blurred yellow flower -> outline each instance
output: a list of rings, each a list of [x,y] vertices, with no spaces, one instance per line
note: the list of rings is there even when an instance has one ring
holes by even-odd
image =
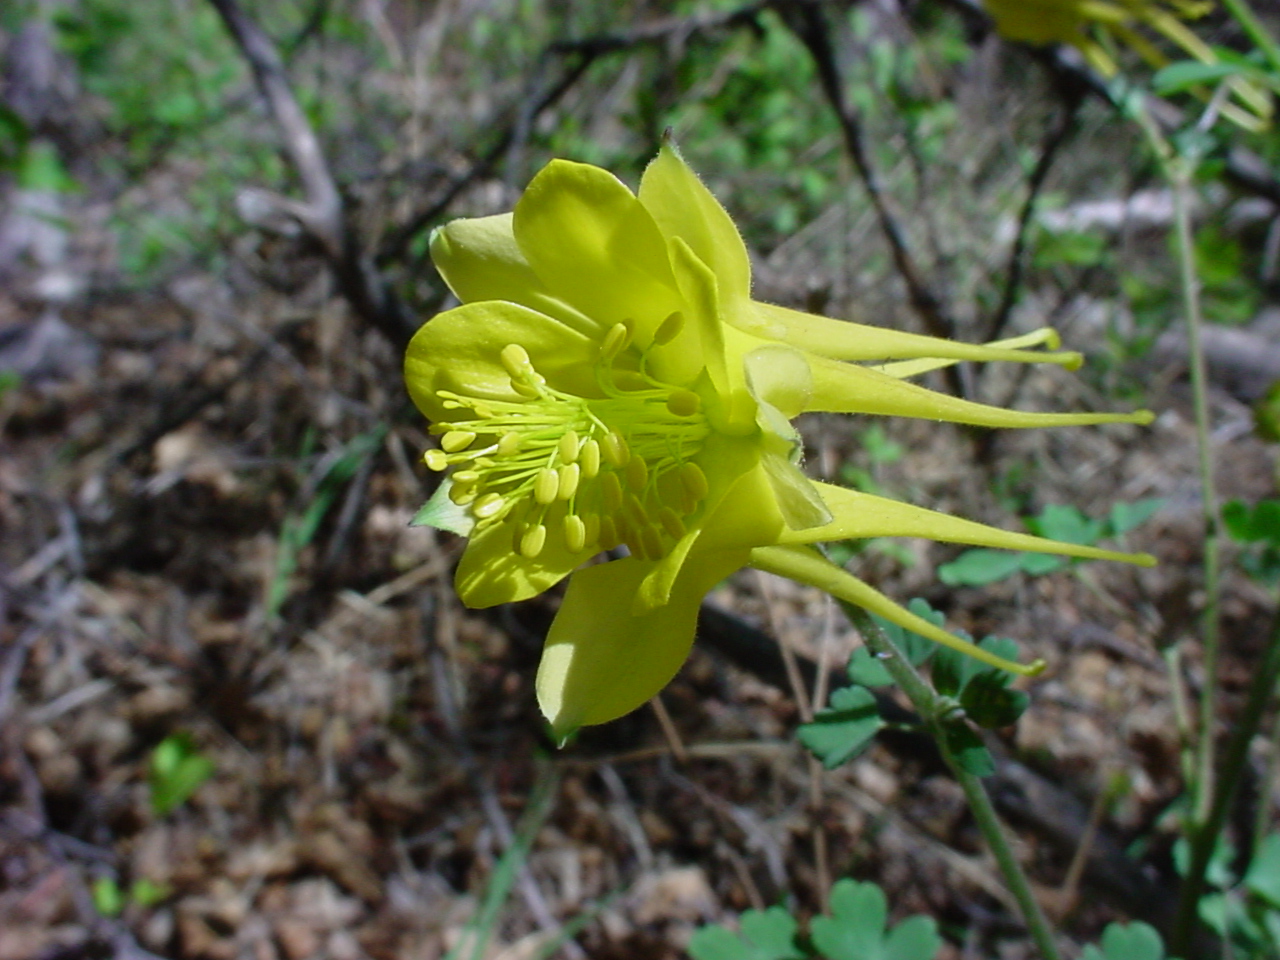
[[[512,214],[455,221],[432,235],[432,258],[463,305],[439,315],[417,331],[405,360],[407,388],[440,442],[424,456],[429,467],[448,474],[418,520],[470,537],[455,578],[463,602],[478,608],[532,597],[573,573],[550,633],[537,679],[538,703],[558,736],[623,715],[651,698],[669,681],[689,653],[701,598],[716,582],[749,564],[810,582],[939,642],[970,648],[822,558],[809,543],[890,535],[1144,563],[1151,559],[1013,533],[808,479],[799,468],[801,440],[789,420],[804,411],[899,415],[1001,428],[1150,421],[1150,414],[1059,414],[1012,411],[961,400],[906,382],[905,378],[962,360],[1079,363],[1079,354],[1032,349],[1057,343],[1048,329],[998,344],[970,345],[818,317],[751,300],[748,253],[729,216],[668,144],[643,175],[638,196],[600,167],[556,160],[532,180]],[[622,547],[627,556],[591,565],[595,555]]]
[[[1096,70],[1108,79],[1119,72],[1112,52],[1117,44],[1128,47],[1156,70],[1171,62],[1150,37],[1152,33],[1167,40],[1195,60],[1211,65],[1220,61],[1215,52],[1181,21],[1198,19],[1214,9],[1213,0],[981,0],[1004,38],[1037,45],[1061,43],[1076,47]],[[1219,107],[1224,116],[1248,129],[1263,129],[1271,116],[1271,97],[1240,77],[1225,81],[1240,104],[1224,103]]]

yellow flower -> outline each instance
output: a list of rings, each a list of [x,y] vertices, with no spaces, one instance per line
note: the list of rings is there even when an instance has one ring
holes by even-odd
[[[537,680],[539,703],[558,736],[621,716],[648,700],[668,682],[688,655],[700,600],[714,584],[747,564],[815,583],[942,643],[962,644],[826,561],[808,545],[821,541],[890,535],[1144,563],[1151,559],[1013,533],[807,479],[799,468],[801,442],[789,420],[804,411],[902,415],[998,428],[1150,421],[1150,414],[1052,414],[1001,410],[930,391],[903,378],[962,360],[1080,363],[1078,354],[1027,348],[1057,345],[1050,330],[982,347],[823,318],[751,300],[748,253],[729,216],[668,144],[643,175],[638,196],[602,168],[556,160],[532,180],[512,214],[455,221],[432,235],[432,258],[463,305],[440,314],[417,331],[404,368],[410,394],[440,440],[425,456],[429,468],[449,472],[419,520],[470,537],[455,578],[463,602],[478,608],[532,597],[573,573],[548,639]],[[586,561],[623,545],[629,556],[594,565]]]
[[[1117,42],[1129,47],[1157,70],[1169,64],[1169,60],[1146,34],[1153,31],[1194,59],[1207,64],[1218,63],[1217,54],[1181,21],[1199,18],[1213,9],[1213,0],[981,0],[1004,38],[1038,45],[1061,43],[1075,46],[1098,72],[1109,79],[1119,71],[1110,48]],[[1225,103],[1219,107],[1224,116],[1248,130],[1265,129],[1272,110],[1269,95],[1244,79],[1232,78],[1225,82],[1241,104]]]

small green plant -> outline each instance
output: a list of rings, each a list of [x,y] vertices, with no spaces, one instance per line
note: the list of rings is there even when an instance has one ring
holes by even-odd
[[[1165,960],[1165,949],[1159,933],[1146,923],[1136,922],[1131,924],[1112,923],[1105,929],[1099,945],[1086,945],[1081,954],[1081,960]]]
[[[118,916],[131,904],[145,909],[156,905],[169,896],[169,889],[146,879],[140,879],[133,882],[126,892],[113,877],[99,877],[91,884],[90,891],[95,910],[101,915],[108,918]]]
[[[1230,501],[1222,507],[1223,525],[1229,536],[1244,548],[1239,557],[1240,566],[1252,577],[1261,583],[1273,586],[1280,584],[1280,499],[1264,499],[1251,506],[1239,500]]]
[[[1236,853],[1230,843],[1219,840],[1205,874],[1205,881],[1210,890],[1198,900],[1198,913],[1201,920],[1223,940],[1227,950],[1233,955],[1251,960],[1274,960],[1280,956],[1280,833],[1272,833],[1263,839],[1242,878],[1231,869]],[[1189,846],[1181,840],[1175,848],[1175,863],[1180,873],[1185,873],[1189,859]]]
[[[953,704],[945,723],[948,744],[966,770],[978,776],[990,775],[994,768],[993,758],[967,720],[985,728],[997,728],[1013,724],[1028,706],[1028,695],[1009,686],[1013,675],[952,649],[940,647],[921,636],[875,617],[876,621],[915,668],[929,662],[934,689]],[[832,692],[828,707],[799,729],[799,739],[829,770],[850,760],[867,748],[877,733],[886,726],[871,688],[887,686],[894,683],[887,670],[865,646],[852,654],[847,670],[852,685]],[[988,637],[977,645],[1002,658],[1017,658],[1017,643],[1006,638]],[[909,604],[910,611],[940,626],[945,618],[918,597]]]
[[[1164,500],[1153,498],[1130,503],[1122,502],[1114,504],[1108,517],[1100,520],[1090,518],[1072,506],[1050,505],[1038,517],[1030,518],[1025,522],[1032,533],[1045,537],[1072,543],[1092,545],[1105,538],[1121,536],[1145,522],[1163,506]],[[937,568],[939,577],[948,586],[985,586],[1020,572],[1035,576],[1054,572],[1074,561],[1043,554],[979,548],[964,551],[954,560]]]
[[[744,913],[740,921],[740,932],[735,933],[720,925],[707,926],[694,934],[688,949],[694,960],[806,960],[819,957],[828,960],[933,960],[942,945],[933,918],[922,915],[911,916],[891,928],[887,927],[888,909],[884,892],[875,884],[843,879],[833,885],[830,898],[831,914],[812,919],[807,937],[801,935],[798,922],[782,907]]]
[[[165,738],[152,752],[148,774],[152,811],[159,816],[164,816],[180,806],[194,794],[196,790],[214,774],[216,767],[213,761],[199,752],[190,736],[185,733],[175,733]]]

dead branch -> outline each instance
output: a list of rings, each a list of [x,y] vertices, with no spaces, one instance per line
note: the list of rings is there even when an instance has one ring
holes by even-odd
[[[295,218],[323,249],[343,294],[358,316],[385,336],[398,349],[404,349],[415,326],[399,299],[384,281],[347,222],[343,200],[329,169],[320,143],[294,97],[281,59],[272,41],[234,0],[209,0],[222,18],[235,43],[251,68],[256,84],[280,132],[287,157],[303,184],[305,203],[276,197],[277,205]]]
[[[906,285],[910,302],[929,334],[944,338],[953,337],[955,325],[939,298],[929,287],[912,253],[904,230],[891,210],[878,172],[872,162],[866,146],[862,122],[858,114],[846,101],[843,80],[831,40],[831,29],[817,0],[783,0],[774,4],[774,8],[808,50],[817,70],[821,88],[839,123],[847,150],[871,202],[888,245],[896,269]],[[946,371],[951,388],[957,393],[963,392],[955,367]]]

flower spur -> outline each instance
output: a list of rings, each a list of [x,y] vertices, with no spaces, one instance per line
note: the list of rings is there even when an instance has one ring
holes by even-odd
[[[801,441],[789,420],[806,411],[902,415],[993,427],[1023,427],[1150,422],[1150,413],[1031,413],[987,406],[927,390],[905,378],[962,360],[1080,364],[1079,354],[1057,351],[1057,337],[1048,329],[990,345],[964,344],[815,316],[751,300],[748,254],[731,219],[668,143],[644,173],[638,196],[602,168],[556,160],[536,175],[511,214],[455,221],[432,235],[432,258],[463,305],[431,319],[414,337],[405,360],[406,383],[440,443],[424,459],[446,477],[418,519],[470,538],[455,575],[459,596],[472,608],[525,599],[572,575],[545,648],[537,679],[539,705],[561,740],[579,727],[615,719],[645,702],[669,681],[689,653],[701,597],[720,580],[747,564],[815,584],[912,630],[991,662],[991,656],[914,615],[818,554],[811,545],[824,541],[895,535],[1146,564],[1152,559],[1014,533],[806,478],[799,466]],[[628,555],[594,564],[591,558],[621,546]]]

